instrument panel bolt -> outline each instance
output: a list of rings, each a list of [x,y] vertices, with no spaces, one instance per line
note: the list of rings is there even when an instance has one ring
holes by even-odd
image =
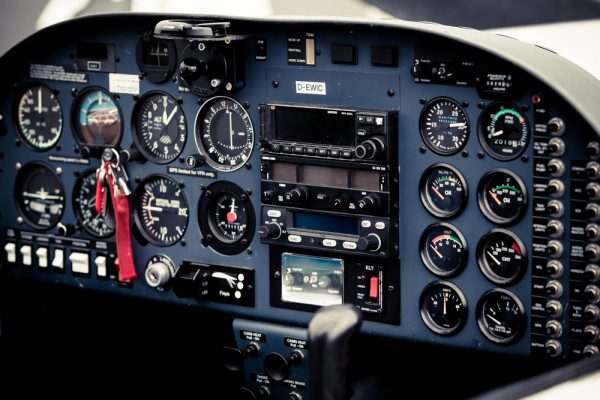
[[[395,291],[395,287],[393,285],[389,285],[387,289],[389,291],[387,292],[391,292]]]
[[[279,86],[279,82],[277,81],[273,81],[272,83],[272,87],[277,88]]]
[[[394,90],[390,89],[387,90],[387,95],[391,97],[394,95]]]
[[[281,275],[281,272],[279,271],[275,271],[273,277],[276,279],[280,279]]]
[[[17,222],[20,226],[23,222],[23,218],[19,216],[17,219]]]

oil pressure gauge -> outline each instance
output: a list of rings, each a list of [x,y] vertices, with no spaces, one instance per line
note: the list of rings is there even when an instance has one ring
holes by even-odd
[[[427,169],[422,176],[420,183],[420,196],[424,206],[431,214],[439,218],[449,218],[458,214],[464,209],[468,196],[466,182],[461,173],[457,170],[448,164],[440,163],[432,166]]]

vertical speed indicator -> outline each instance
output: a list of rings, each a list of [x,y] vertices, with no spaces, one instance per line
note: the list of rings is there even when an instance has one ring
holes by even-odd
[[[469,121],[467,115],[462,107],[454,100],[449,98],[441,97],[433,100],[426,104],[421,113],[420,120],[420,133],[426,145],[434,152],[441,155],[451,155],[460,151],[466,144],[469,137]]]

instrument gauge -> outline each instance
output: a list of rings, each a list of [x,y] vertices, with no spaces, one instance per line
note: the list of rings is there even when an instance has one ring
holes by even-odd
[[[479,206],[485,217],[496,224],[505,225],[513,223],[519,220],[526,210],[527,202],[527,195],[526,188],[522,180],[510,170],[498,168],[490,171],[483,176],[480,181],[478,187],[477,194]]]
[[[514,159],[521,155],[525,150],[528,144],[530,135],[530,128],[529,123],[524,112],[514,105],[506,102],[494,102],[483,110],[478,121],[478,135],[480,143],[486,152],[493,158],[504,161]]]
[[[524,245],[520,238],[513,233],[503,229],[494,229],[483,236],[479,242],[477,248],[477,259],[480,269],[488,279],[497,284],[509,284],[514,282],[522,275],[526,268],[527,264],[527,257]]]
[[[421,113],[420,118],[420,133],[426,145],[435,153],[446,156],[454,154],[460,151],[466,144],[469,137],[469,120],[466,113],[459,103],[450,98],[442,97],[431,100],[426,104]]]
[[[72,113],[74,131],[77,140],[80,144],[103,147],[110,146],[116,146],[120,141],[123,127],[122,120],[122,113],[120,108],[114,97],[105,89],[98,87],[91,87],[83,90],[77,97],[74,102],[74,107]]]
[[[188,225],[188,216],[189,210],[187,201],[183,191],[177,182],[167,176],[159,175],[151,175],[141,182],[134,195],[134,216],[136,224],[144,237],[150,242],[158,246],[171,246],[180,240],[185,233]]]
[[[236,185],[230,182],[224,181],[214,183],[205,190],[199,204],[199,225],[204,238],[205,244],[222,254],[231,255],[240,253],[250,244],[255,227],[255,219],[252,205],[246,193]]]
[[[420,196],[424,206],[431,214],[439,218],[450,218],[460,213],[466,204],[468,196],[466,182],[461,173],[450,165],[441,163],[432,166],[427,169],[422,176],[420,183]]]
[[[166,164],[177,158],[183,150],[186,142],[187,134],[186,118],[181,107],[175,99],[166,93],[152,92],[142,97],[133,109],[134,121],[132,125],[133,137],[139,149],[147,159],[158,164]]]
[[[252,123],[249,115],[243,106],[231,98],[220,96],[211,99],[204,103],[200,109],[196,118],[195,135],[196,144],[201,154],[205,156],[208,164],[219,171],[233,171],[238,169],[246,163],[252,152],[254,144],[254,133]]]
[[[45,85],[41,84],[34,84],[27,87],[17,99],[16,108],[16,116],[15,121],[18,134],[22,137],[27,146],[37,151],[44,151],[53,147],[58,141],[61,135],[63,126],[63,120],[62,109],[54,91]]]
[[[441,276],[449,276],[457,273],[466,264],[468,255],[467,248],[467,244],[462,234],[452,225],[445,223],[434,223],[427,228],[422,234],[420,243],[421,255],[422,260],[427,268],[436,275]]]
[[[63,185],[57,174],[48,166],[40,162],[31,162],[20,169],[17,175],[14,190],[18,210],[23,219],[32,227],[43,230],[49,229],[55,226],[60,220],[64,212],[65,204],[65,193]]]
[[[526,317],[525,308],[519,298],[509,291],[501,288],[496,288],[485,293],[478,302],[476,311],[478,326],[486,338],[495,343],[504,344],[515,342],[524,332],[526,323]]]
[[[95,168],[83,173],[76,181],[73,191],[73,206],[79,224],[86,232],[95,237],[101,238],[105,238],[114,234],[114,230],[107,222],[104,216],[96,211],[96,201],[97,177]]]
[[[446,336],[451,335],[459,331],[465,324],[467,317],[467,303],[462,291],[455,284],[445,281],[437,281],[431,283],[424,288],[420,297],[420,314],[427,327],[437,334]]]

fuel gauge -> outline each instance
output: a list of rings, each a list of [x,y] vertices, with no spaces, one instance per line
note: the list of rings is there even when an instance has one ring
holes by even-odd
[[[450,335],[456,333],[465,324],[467,316],[467,303],[463,294],[459,288],[451,282],[443,281],[437,281],[431,283],[424,288],[420,298],[420,310],[421,316],[426,325],[434,332],[441,335]]]
[[[526,322],[525,309],[519,298],[509,291],[504,289],[496,288],[487,292],[482,296],[477,305],[477,321],[480,329],[486,338],[495,343],[502,344],[506,344],[514,342],[521,336],[524,331]]]

